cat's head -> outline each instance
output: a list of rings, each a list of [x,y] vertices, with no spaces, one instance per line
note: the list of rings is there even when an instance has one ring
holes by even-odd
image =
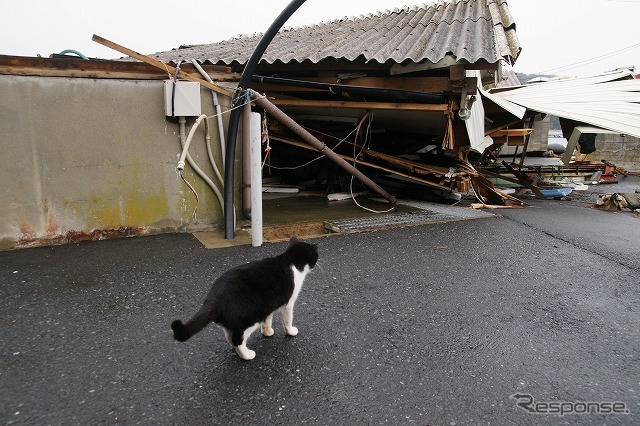
[[[314,268],[318,259],[318,247],[316,244],[312,244],[299,240],[295,234],[290,237],[290,239],[288,251],[295,254],[295,262],[296,266],[301,268],[308,264],[310,268]]]

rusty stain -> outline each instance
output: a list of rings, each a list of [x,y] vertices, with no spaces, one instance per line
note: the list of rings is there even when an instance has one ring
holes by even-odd
[[[45,208],[47,215],[48,220],[47,223],[47,235],[53,236],[57,234],[59,229],[59,225],[55,222],[53,212],[48,206],[46,203]]]
[[[35,236],[36,232],[34,228],[29,224],[25,223],[20,226],[21,237],[19,239],[32,240],[36,238]]]
[[[97,241],[110,239],[137,236],[146,234],[147,232],[144,228],[127,226],[121,226],[117,228],[105,229],[95,229],[91,231],[77,231],[73,230],[69,231],[64,234],[52,235],[45,237],[39,238],[35,236],[35,231],[28,223],[21,226],[22,235],[16,245],[15,248],[24,248],[49,245],[58,245],[70,243],[77,243],[85,241]]]
[[[75,243],[83,241],[96,241],[108,239],[127,237],[136,236],[144,234],[145,230],[139,227],[121,226],[114,229],[97,229],[90,232],[80,231],[71,231],[67,232],[66,237],[67,242],[71,243]]]

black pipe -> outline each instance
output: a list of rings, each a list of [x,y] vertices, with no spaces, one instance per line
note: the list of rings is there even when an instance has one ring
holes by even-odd
[[[234,239],[234,165],[238,124],[242,109],[236,108],[231,111],[227,132],[227,140],[225,156],[224,195],[225,239]],[[239,100],[245,96],[245,91],[258,64],[264,52],[280,29],[290,17],[306,0],[292,0],[289,4],[280,14],[263,35],[244,68],[237,88],[232,101],[232,107],[239,106]]]
[[[431,104],[440,104],[444,103],[442,94],[436,93],[410,91],[361,86],[355,86],[308,81],[253,75],[251,81],[270,84],[277,84],[289,86],[315,89],[326,90],[332,93],[344,92],[366,96],[376,96],[420,102]]]

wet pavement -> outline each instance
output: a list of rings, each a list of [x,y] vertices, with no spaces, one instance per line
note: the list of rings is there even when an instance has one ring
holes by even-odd
[[[601,212],[576,203],[544,199],[523,210],[501,210],[497,217],[314,239],[320,246],[319,267],[307,278],[296,307],[294,322],[301,332],[295,337],[285,337],[280,322],[274,319],[275,336],[266,339],[255,334],[247,345],[258,353],[254,362],[240,360],[214,325],[183,344],[173,341],[169,324],[176,318],[186,319],[201,303],[211,282],[229,267],[283,251],[286,243],[207,249],[189,233],[0,252],[0,423],[5,424],[411,424],[637,424],[640,411],[640,242],[640,219],[629,213]],[[565,415],[545,414],[563,402]],[[591,401],[590,409],[609,414],[579,413]]]

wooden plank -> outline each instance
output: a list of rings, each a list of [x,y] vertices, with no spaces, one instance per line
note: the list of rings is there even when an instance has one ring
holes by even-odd
[[[525,128],[521,129],[509,129],[497,130],[489,134],[489,136],[494,137],[501,137],[505,136],[512,137],[522,137],[527,136],[532,133],[534,129],[530,128]]]
[[[135,58],[173,75],[175,74],[177,68],[146,56],[94,34],[92,40],[107,47],[111,48],[131,57]],[[220,94],[231,97],[234,95],[233,91],[227,89],[215,84],[209,82],[193,74],[189,74],[181,70],[180,70],[177,76],[196,82]]]
[[[327,108],[361,109],[370,110],[391,110],[414,111],[422,111],[441,112],[446,113],[450,112],[450,106],[447,104],[431,104],[409,103],[366,102],[334,101],[304,100],[302,99],[269,99],[273,104],[279,107],[294,107]]]
[[[486,169],[480,168],[476,168],[478,172],[484,175],[486,175],[499,179],[505,180],[509,182],[517,184],[521,184],[521,182],[517,179],[516,178],[500,174]]]
[[[85,60],[78,58],[53,58],[27,57],[0,55],[0,74],[11,75],[80,78],[119,79],[137,79],[150,80],[165,79],[169,77],[168,73],[143,62],[133,61],[100,60],[94,59]],[[213,65],[206,65],[202,67],[215,81],[235,81],[239,80],[239,74],[231,72],[230,67]],[[196,71],[192,64],[185,64],[182,68],[188,73]]]
[[[539,188],[533,184],[530,178],[526,174],[516,170],[512,167],[505,161],[502,161],[502,165],[510,171],[519,181],[523,186],[529,189],[539,198],[543,199],[544,197]]]
[[[433,166],[420,163],[394,156],[366,149],[362,152],[366,155],[368,155],[407,169],[415,173],[428,174],[435,174],[444,175],[449,172],[449,168],[441,166]]]

